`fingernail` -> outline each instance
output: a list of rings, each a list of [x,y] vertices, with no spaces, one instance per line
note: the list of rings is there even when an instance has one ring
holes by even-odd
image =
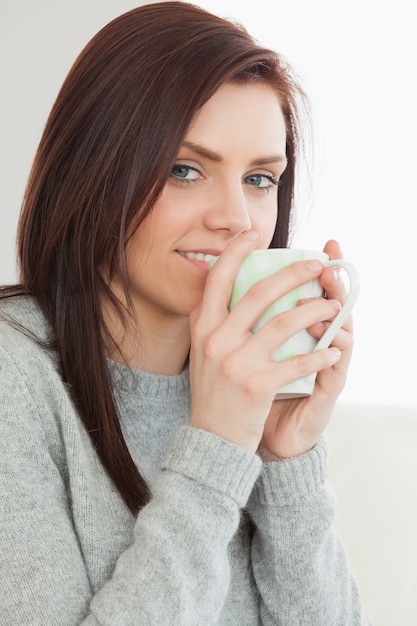
[[[297,306],[303,305],[315,299],[313,298],[302,298],[297,301]]]
[[[320,261],[316,260],[309,260],[307,263],[308,268],[315,272],[321,270],[319,269],[323,269],[323,265]]]
[[[331,358],[331,361],[333,364],[340,360],[342,352],[337,348],[335,347],[330,347],[329,350]]]

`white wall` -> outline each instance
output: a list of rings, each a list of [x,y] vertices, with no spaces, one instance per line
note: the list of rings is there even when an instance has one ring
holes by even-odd
[[[312,101],[316,150],[313,174],[313,195],[301,194],[299,208],[307,214],[294,244],[319,249],[329,237],[341,241],[346,257],[356,264],[361,274],[361,296],[355,308],[356,346],[348,384],[340,399],[344,402],[411,406],[417,409],[416,324],[417,287],[416,232],[414,217],[417,208],[415,186],[416,179],[417,101],[414,64],[417,54],[412,3],[402,0],[390,3],[379,0],[291,0],[277,5],[276,0],[258,0],[254,3],[244,3],[239,0],[200,0],[200,5],[220,15],[240,20],[261,42],[282,52],[296,69]],[[0,282],[15,280],[14,240],[20,204],[31,161],[47,115],[65,75],[79,51],[95,32],[111,18],[142,3],[116,0],[0,0],[0,206],[2,221],[0,232]]]

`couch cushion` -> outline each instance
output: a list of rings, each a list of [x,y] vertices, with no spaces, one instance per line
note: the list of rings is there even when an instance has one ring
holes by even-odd
[[[326,433],[329,444],[329,477],[337,498],[336,527],[345,545],[353,572],[359,584],[365,608],[376,626],[415,626],[417,611],[417,408],[365,406],[342,404],[337,406]]]

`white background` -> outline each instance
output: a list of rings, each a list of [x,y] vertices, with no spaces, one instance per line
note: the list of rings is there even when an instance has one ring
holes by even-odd
[[[305,215],[294,243],[298,246],[321,248],[327,239],[336,237],[340,241],[346,257],[358,267],[361,277],[361,294],[355,309],[356,340],[349,380],[340,400],[348,403],[417,406],[416,328],[417,280],[416,241],[416,182],[417,178],[416,131],[417,99],[415,73],[417,50],[412,3],[407,0],[352,0],[348,3],[335,0],[287,0],[279,5],[275,0],[258,0],[247,3],[240,0],[201,0],[199,4],[215,13],[241,21],[261,43],[279,51],[291,62],[311,100],[315,149],[311,181],[304,180],[297,208]],[[141,3],[115,0],[0,0],[0,283],[15,281],[14,243],[17,221],[24,188],[33,156],[49,111],[68,70],[83,46],[109,20]]]

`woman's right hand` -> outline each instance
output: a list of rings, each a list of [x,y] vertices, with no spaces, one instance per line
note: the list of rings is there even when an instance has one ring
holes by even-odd
[[[260,235],[252,230],[241,234],[228,245],[208,275],[201,303],[190,315],[191,343],[190,358],[191,407],[190,425],[218,435],[253,452],[257,450],[270,409],[277,389],[297,379],[329,367],[335,363],[332,349],[318,351],[279,363],[271,361],[275,350],[297,332],[334,317],[341,307],[337,301],[320,298],[277,316],[254,335],[250,330],[271,303],[290,291],[320,275],[324,267],[321,262],[315,260],[296,262],[254,286],[230,312],[228,308],[234,278],[243,259],[247,254],[260,245]]]

